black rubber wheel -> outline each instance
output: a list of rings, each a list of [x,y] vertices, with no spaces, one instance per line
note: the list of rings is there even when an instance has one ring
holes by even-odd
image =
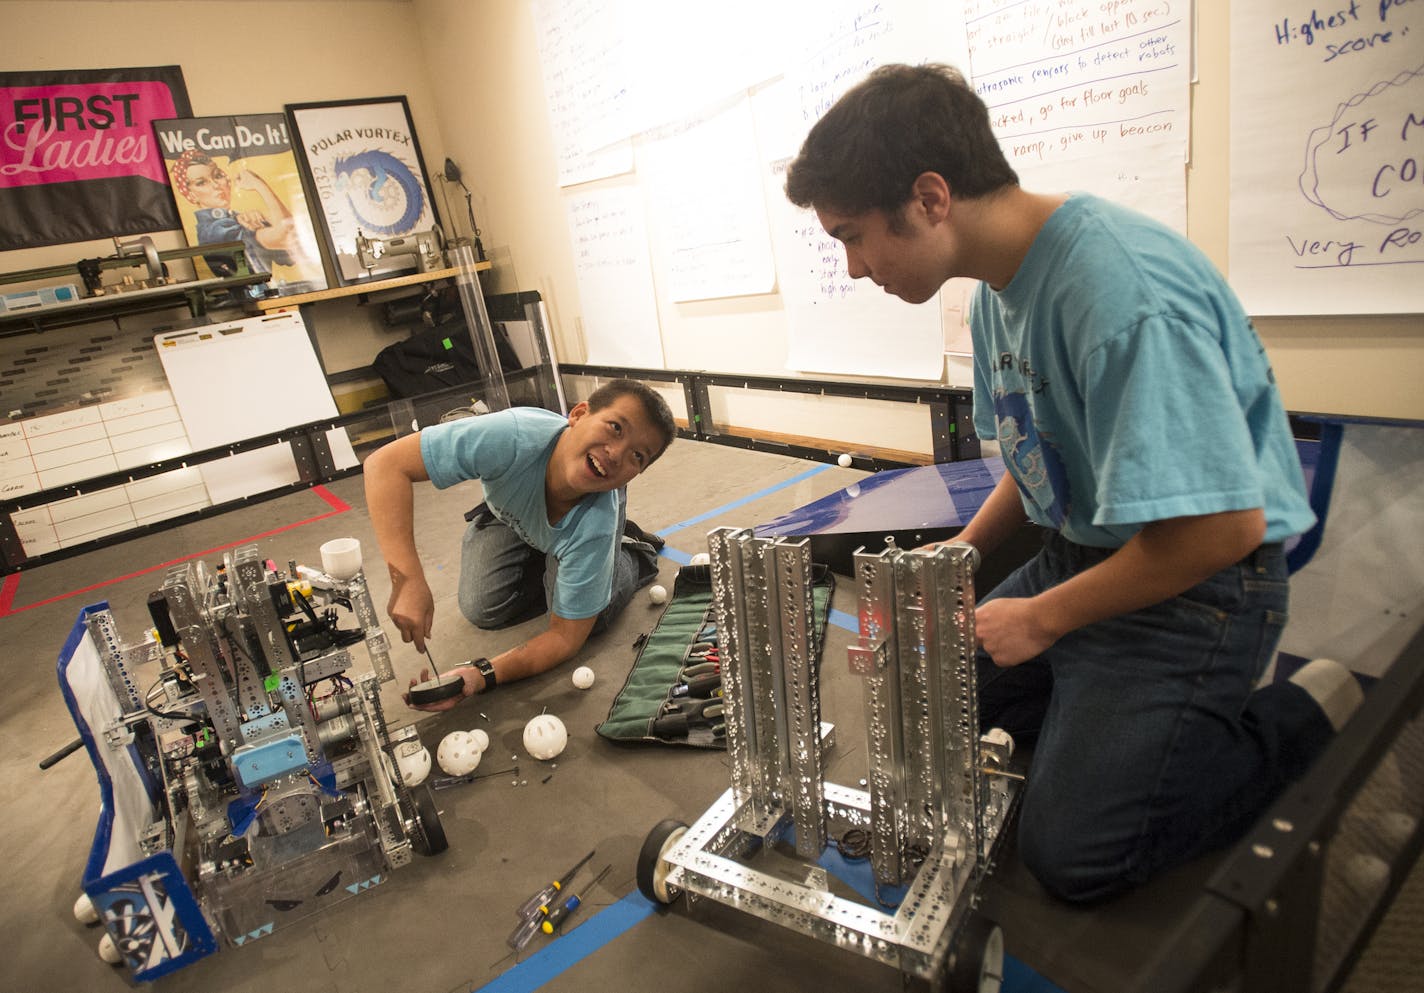
[[[640,892],[652,902],[662,905],[669,905],[676,900],[677,894],[666,886],[666,875],[668,868],[663,859],[664,855],[688,829],[688,825],[676,819],[665,819],[657,824],[648,834],[639,854],[636,869],[637,884]]]
[[[956,936],[945,966],[945,990],[949,993],[1000,993],[1004,969],[1004,945],[1002,929],[994,922],[978,914],[969,914]]]
[[[462,675],[458,673],[447,673],[434,679],[430,679],[411,687],[408,691],[409,700],[412,705],[426,705],[463,695],[465,683]]]
[[[417,853],[426,856],[436,855],[448,849],[449,845],[441,823],[433,791],[428,785],[423,784],[410,791],[415,804],[415,816],[420,830],[412,838],[413,847]],[[420,835],[424,834],[424,844]]]

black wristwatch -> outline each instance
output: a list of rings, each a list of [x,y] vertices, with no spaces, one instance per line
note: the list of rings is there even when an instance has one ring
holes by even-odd
[[[484,657],[473,659],[459,664],[475,668],[484,676],[484,685],[481,692],[488,692],[497,686],[497,679],[495,671],[490,661]]]

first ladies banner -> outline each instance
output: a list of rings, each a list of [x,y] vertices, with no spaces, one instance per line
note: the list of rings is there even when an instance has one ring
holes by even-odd
[[[167,181],[163,157],[155,142],[152,121],[192,115],[180,66],[86,70],[0,72],[0,251],[181,228]]]

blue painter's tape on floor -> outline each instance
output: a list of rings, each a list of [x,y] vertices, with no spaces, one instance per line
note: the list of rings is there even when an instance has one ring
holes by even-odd
[[[818,863],[832,875],[853,889],[871,906],[879,906],[885,913],[894,914],[908,889],[903,886],[889,886],[878,888],[869,859],[848,859],[843,856],[836,845],[828,845],[823,851]]]
[[[654,912],[654,905],[637,890],[584,921],[581,925],[547,942],[543,949],[507,971],[490,983],[479,988],[480,993],[530,993],[605,946]]]
[[[665,538],[670,534],[739,507],[773,493],[785,487],[813,477],[832,467],[822,464],[784,481],[684,521],[657,529],[655,533]]]
[[[656,911],[655,906],[637,890],[587,920],[580,926],[556,939],[550,940],[543,949],[507,971],[485,986],[477,988],[476,993],[531,993],[616,939]],[[1066,992],[1011,956],[1006,956],[1002,993],[1064,993]],[[844,862],[836,868],[844,870]]]
[[[1045,978],[1019,960],[1010,955],[1006,955],[1001,993],[1067,993],[1063,989]]]
[[[675,562],[680,566],[684,566],[690,564],[691,558],[691,554],[665,545],[659,552],[660,556]]]
[[[859,623],[857,617],[847,612],[835,609],[830,609],[828,616],[829,623],[853,633],[859,634]]]

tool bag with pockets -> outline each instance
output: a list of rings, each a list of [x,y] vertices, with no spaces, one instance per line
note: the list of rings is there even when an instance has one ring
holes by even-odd
[[[725,749],[725,725],[722,707],[720,645],[713,602],[710,565],[681,567],[668,602],[653,631],[642,642],[627,680],[615,698],[607,718],[595,728],[600,735],[613,741],[639,741]],[[818,671],[835,577],[825,565],[813,565],[813,664]]]

